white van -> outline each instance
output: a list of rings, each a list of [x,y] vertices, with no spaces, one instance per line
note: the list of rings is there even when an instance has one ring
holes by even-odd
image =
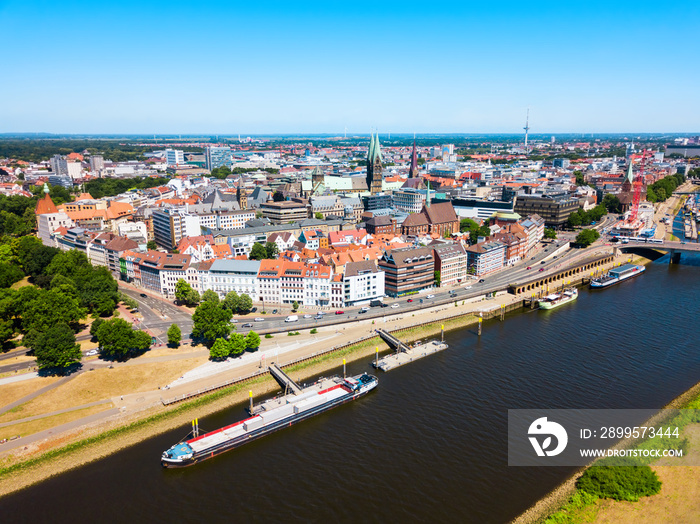
[[[292,316],[288,316],[285,318],[285,322],[294,322],[298,321],[299,317],[296,315],[290,315]]]

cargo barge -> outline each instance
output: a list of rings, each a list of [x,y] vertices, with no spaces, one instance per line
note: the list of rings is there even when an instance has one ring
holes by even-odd
[[[277,369],[290,383],[285,385],[285,393],[289,386],[293,392],[264,402],[253,408],[251,399],[250,417],[241,421],[202,435],[198,435],[198,423],[193,422],[192,438],[187,439],[173,446],[163,453],[161,459],[162,466],[167,468],[184,467],[198,463],[262,437],[365,395],[377,386],[378,382],[377,378],[367,373],[348,378],[336,377],[322,379],[307,387],[301,388]]]
[[[578,292],[576,288],[569,288],[560,293],[551,294],[538,301],[538,305],[540,309],[549,310],[573,301],[578,298]]]
[[[590,283],[591,288],[598,289],[608,287],[623,281],[624,280],[637,276],[646,270],[643,265],[626,264],[616,268],[609,270],[606,274],[601,277],[592,279]]]

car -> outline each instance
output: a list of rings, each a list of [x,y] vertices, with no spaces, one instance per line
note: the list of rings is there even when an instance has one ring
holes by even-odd
[[[238,323],[238,319],[231,319],[230,322],[233,323]]]
[[[322,311],[318,311],[320,312],[317,312],[317,316],[321,316],[321,317],[325,315],[326,313]]]
[[[323,315],[319,314],[318,314],[313,318],[316,320],[322,320],[324,318]]]
[[[544,264],[547,262],[544,260],[543,260],[539,263]]]
[[[540,268],[539,270],[540,272],[544,271],[544,268]]]
[[[241,326],[243,328],[252,328],[253,326],[253,324],[251,323],[246,323]]]
[[[430,299],[436,298],[435,297],[435,295],[434,294],[430,294],[425,298]]]
[[[408,299],[407,302],[409,303],[413,302],[413,299]]]
[[[89,351],[84,355],[89,356],[93,356],[98,354],[98,350],[94,349]]]
[[[381,307],[384,308],[389,307],[389,305],[387,304],[382,303]]]
[[[480,278],[479,283],[481,283],[485,282],[485,279],[481,279]]]
[[[364,307],[360,309],[359,313],[365,313],[369,312],[369,308],[368,307]]]
[[[399,304],[397,303],[395,303],[390,306],[393,309],[395,309],[399,307]]]
[[[147,298],[147,295],[145,293],[141,293],[140,296],[140,297]]]
[[[254,322],[263,322],[265,319],[261,317],[256,317],[254,320]]]
[[[557,258],[556,254],[554,257],[553,255],[553,259],[556,259]]]
[[[131,311],[131,313],[137,313],[139,312],[138,308],[133,308]]]
[[[277,309],[273,309],[272,312],[272,314],[277,314],[278,312],[278,310]]]
[[[313,317],[311,314],[306,314],[304,315],[303,316],[304,319],[309,319]]]
[[[530,270],[531,268],[531,266],[529,266],[525,269]]]
[[[471,289],[473,287],[471,286],[465,286],[465,290]]]
[[[258,312],[257,311],[257,307],[253,307],[250,311],[252,313]]]
[[[336,315],[340,315],[344,314],[344,311],[340,310],[339,310],[335,312]]]

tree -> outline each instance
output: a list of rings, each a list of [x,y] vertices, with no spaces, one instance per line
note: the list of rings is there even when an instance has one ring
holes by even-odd
[[[259,335],[255,331],[250,331],[245,338],[246,346],[252,349],[256,349],[260,346],[261,340]]]
[[[234,333],[230,338],[229,343],[230,355],[235,357],[240,355],[247,349],[246,339],[243,335],[238,333]]]
[[[254,243],[248,256],[249,260],[264,260],[267,256],[267,252],[264,247],[264,246],[258,243]]]
[[[190,284],[183,279],[179,279],[176,283],[175,290],[175,296],[178,301],[179,302],[191,307],[197,305],[200,301],[200,297],[198,292],[192,288]]]
[[[0,288],[7,288],[16,282],[20,281],[25,276],[23,272],[17,264],[0,264]]]
[[[266,242],[265,247],[266,254],[265,258],[268,259],[275,259],[278,257],[279,251],[277,244],[273,242]]]
[[[236,312],[239,310],[240,296],[234,291],[230,291],[225,297],[221,304],[222,307],[232,312]]]
[[[578,227],[582,225],[582,218],[581,214],[578,210],[569,215],[569,216],[567,220],[567,225],[571,228]]]
[[[156,242],[154,241],[156,240],[149,240],[146,246],[148,250],[157,250],[158,247]]]
[[[224,338],[217,338],[216,340],[210,349],[210,358],[213,360],[224,360],[229,356],[231,352],[230,347],[230,343]]]
[[[280,202],[285,200],[284,194],[282,192],[278,191],[276,191],[273,195],[273,201],[276,202]]]
[[[34,341],[32,348],[36,357],[39,369],[56,368],[64,369],[80,361],[81,355],[80,347],[76,342],[75,334],[68,324],[61,322],[49,328],[44,332],[39,334]]]
[[[474,220],[467,218],[465,218],[460,220],[460,232],[465,232],[477,229],[479,226]]]
[[[26,334],[32,328],[40,332],[44,332],[50,327],[59,323],[63,322],[76,329],[81,319],[87,317],[87,310],[80,307],[78,300],[55,290],[42,290],[35,299],[28,303],[21,313],[23,330]]]
[[[92,323],[90,329],[90,334],[93,338],[97,336],[97,332],[100,326],[104,323],[104,319],[97,317]]]
[[[435,270],[434,273],[434,280],[436,287],[439,287],[441,282],[441,273],[439,270]]]
[[[299,305],[297,301],[294,301],[292,305],[292,310],[295,311],[299,308]]]
[[[584,247],[588,247],[600,237],[600,235],[597,230],[593,229],[585,229],[579,233],[576,237],[575,242],[580,245]]]
[[[210,301],[206,301],[199,305],[192,316],[193,322],[193,327],[192,334],[194,338],[202,339],[209,344],[213,343],[217,338],[226,338],[229,334],[231,330],[230,320],[232,316],[231,312]]]
[[[242,313],[246,313],[252,309],[252,300],[250,296],[246,294],[241,294],[239,298],[238,308],[238,312]]]
[[[97,337],[101,355],[118,359],[123,359],[134,353],[143,351],[150,347],[151,337],[146,333],[142,331],[134,331],[129,323],[122,319],[118,318],[109,320],[103,322],[97,330]]]
[[[320,212],[316,212],[315,215],[314,215],[317,220],[324,220],[324,215]]]
[[[616,213],[616,214],[621,212],[621,203],[619,199],[616,195],[610,194],[606,194],[603,199],[602,203],[605,207],[609,213]]]
[[[167,332],[168,344],[173,347],[179,347],[181,340],[181,330],[177,324],[173,323],[170,327]]]
[[[220,300],[218,295],[215,291],[211,290],[207,290],[202,294],[201,298],[201,302],[212,302],[215,304],[219,304]]]
[[[550,239],[554,239],[554,241],[557,237],[556,231],[552,228],[545,228],[544,233],[544,238]]]

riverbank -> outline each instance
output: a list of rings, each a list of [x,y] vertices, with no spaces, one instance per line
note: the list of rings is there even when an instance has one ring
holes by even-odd
[[[512,521],[515,524],[539,524],[549,522],[557,523],[572,522],[593,522],[597,514],[598,507],[593,508],[593,505],[602,505],[609,509],[613,504],[625,505],[626,511],[634,512],[640,502],[618,502],[601,499],[586,502],[584,497],[580,497],[575,483],[578,479],[590,465],[578,470],[551,492]],[[696,408],[696,404],[700,401],[700,381],[693,386],[675,398],[661,409],[681,409]],[[560,518],[552,518],[559,512],[565,512],[568,519]],[[660,497],[660,493],[649,498]],[[679,467],[672,465],[671,469]],[[675,501],[679,502],[676,496]]]
[[[249,389],[258,398],[278,390],[279,386],[268,374],[168,408],[154,408],[128,418],[104,423],[99,426],[65,435],[61,438],[61,447],[48,450],[40,455],[14,461],[6,460],[0,464],[0,497],[27,487],[64,472],[90,463],[127,448],[144,440],[146,434],[149,438],[179,427],[186,431],[192,418],[200,418],[222,410],[242,405],[247,401]],[[375,336],[329,354],[317,357],[284,369],[294,380],[301,382],[342,366],[343,357],[349,363],[374,355],[378,346],[383,354],[389,349],[379,337]],[[444,321],[439,319],[433,322],[403,329],[400,336],[403,341],[411,342],[440,333]],[[456,329],[474,324],[477,318],[472,315],[465,316],[444,322],[445,329]]]

